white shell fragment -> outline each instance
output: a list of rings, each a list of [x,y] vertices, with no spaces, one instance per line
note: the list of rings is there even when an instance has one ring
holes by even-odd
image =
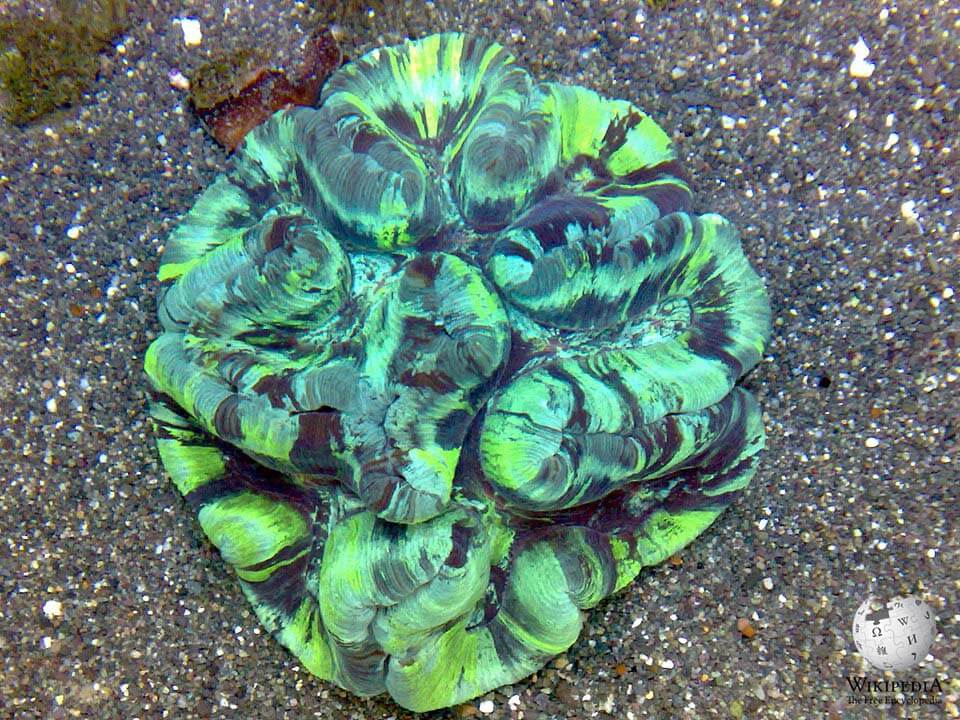
[[[175,18],[173,22],[180,25],[183,33],[183,37],[184,45],[188,47],[199,46],[202,41],[202,35],[200,21],[194,18],[180,17],[182,18]]]
[[[859,37],[857,43],[850,48],[854,56],[849,69],[850,75],[856,78],[869,78],[873,73],[876,65],[866,60],[870,52],[868,47],[862,37]]]

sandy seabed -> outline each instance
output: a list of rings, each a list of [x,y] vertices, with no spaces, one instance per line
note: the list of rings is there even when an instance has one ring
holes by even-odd
[[[646,570],[635,583],[591,612],[579,642],[539,674],[432,717],[551,718],[781,718],[957,716],[959,548],[957,503],[960,250],[960,106],[960,12],[955,2],[678,1],[657,12],[634,0],[375,4],[372,14],[357,2],[323,12],[340,22],[351,58],[376,46],[447,29],[480,32],[507,45],[537,77],[578,83],[637,103],[672,135],[693,181],[697,210],[721,212],[740,227],[746,252],[768,285],[777,324],[765,358],[745,381],[764,406],[768,440],[760,471],[743,498],[674,562]],[[166,235],[227,160],[168,80],[172,70],[188,75],[216,50],[256,43],[279,48],[301,39],[306,13],[289,2],[132,2],[130,27],[103,56],[100,77],[78,105],[23,129],[0,123],[0,531],[5,547],[0,559],[0,715],[20,718],[411,718],[386,698],[361,700],[311,676],[259,627],[230,573],[162,472],[147,424],[142,354],[155,333],[156,266]],[[856,654],[849,628],[855,609],[870,594],[922,596],[938,612],[940,632],[928,660],[907,675],[943,686],[937,703],[850,704],[847,676],[881,677]],[[869,50],[870,78],[851,76],[852,49],[861,37]],[[186,48],[177,16],[199,18],[203,43]]]

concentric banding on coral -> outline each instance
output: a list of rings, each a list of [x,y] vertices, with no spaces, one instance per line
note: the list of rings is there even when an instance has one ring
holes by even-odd
[[[741,493],[755,472],[764,436],[759,407],[735,382],[759,360],[770,331],[770,305],[730,223],[719,216],[689,213],[690,191],[666,134],[635,106],[579,87],[534,81],[501,46],[450,32],[370,53],[331,76],[320,107],[282,111],[250,134],[227,171],[204,192],[171,235],[160,267],[162,333],[148,350],[144,366],[160,397],[153,407],[162,463],[239,579],[261,622],[315,674],[360,695],[387,693],[416,712],[452,705],[528,675],[574,642],[589,608],[693,540]]]
[[[693,414],[726,397],[739,375],[757,362],[769,331],[769,313],[762,284],[745,259],[733,226],[719,216],[675,214],[661,219],[631,239],[586,237],[577,229],[565,247],[546,256],[541,263],[555,262],[560,269],[537,269],[522,291],[507,295],[533,318],[552,313],[563,327],[565,318],[592,318],[600,328],[613,323],[628,326],[655,304],[669,298],[687,299],[691,308],[690,327],[661,343],[638,347],[617,337],[599,339],[589,354],[562,356],[520,373],[490,400],[479,450],[485,473],[515,502],[535,510],[559,509],[595,499],[627,482],[643,478],[658,461],[658,450],[671,460],[670,467],[711,438]],[[671,413],[685,413],[661,428],[657,422]]]

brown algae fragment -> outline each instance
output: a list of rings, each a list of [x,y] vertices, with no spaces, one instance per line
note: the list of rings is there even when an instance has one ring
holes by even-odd
[[[297,105],[312,105],[316,100],[321,86],[328,75],[340,65],[343,56],[329,29],[323,27],[316,29],[307,41],[300,66],[292,74],[269,66],[270,55],[263,50],[246,48],[231,53],[218,55],[198,69],[191,79],[191,101],[198,115],[216,140],[231,152],[236,148],[248,132],[282,108]]]

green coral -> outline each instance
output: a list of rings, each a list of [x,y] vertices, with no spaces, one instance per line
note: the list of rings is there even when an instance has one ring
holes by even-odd
[[[3,89],[2,108],[7,121],[16,124],[24,124],[49,113],[58,108],[75,102],[96,77],[99,67],[99,54],[122,28],[126,19],[126,0],[104,0],[100,2],[81,2],[77,0],[61,0],[50,17],[39,18],[33,17],[0,20],[0,47],[4,48],[0,58],[0,85]]]
[[[164,286],[159,312],[163,332],[149,348],[144,366],[160,397],[154,407],[162,462],[235,573],[262,623],[314,673],[362,696],[388,692],[403,706],[419,711],[452,705],[529,675],[575,642],[587,610],[696,538],[741,493],[755,472],[764,437],[760,408],[737,381],[759,361],[770,332],[770,309],[763,285],[743,254],[735,227],[720,215],[691,213],[691,194],[667,134],[633,104],[562,83],[536,83],[502,46],[450,32],[371,52],[331,75],[317,107],[282,110],[247,136],[230,169],[204,192],[170,237],[158,275]]]

